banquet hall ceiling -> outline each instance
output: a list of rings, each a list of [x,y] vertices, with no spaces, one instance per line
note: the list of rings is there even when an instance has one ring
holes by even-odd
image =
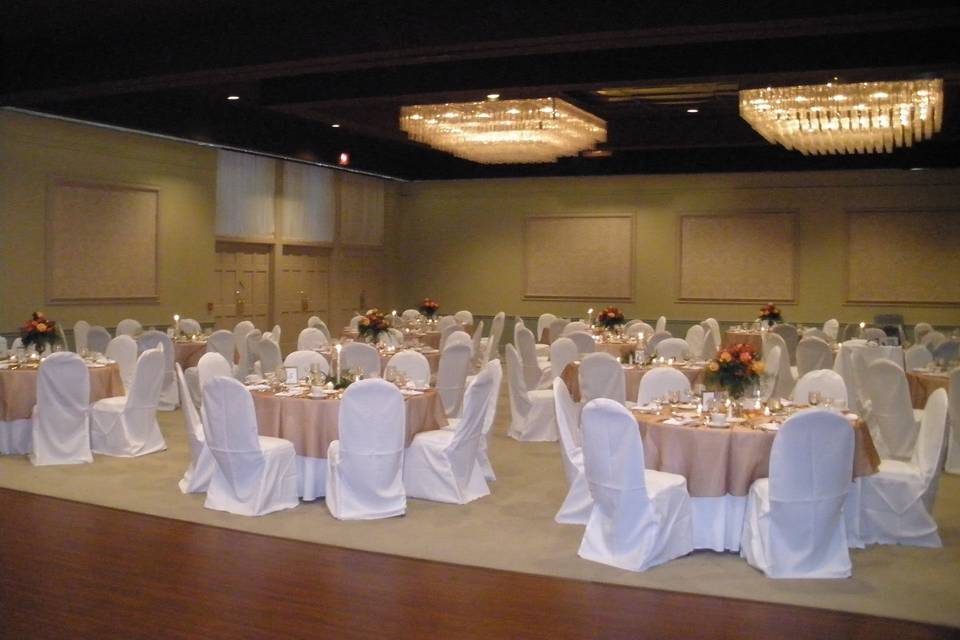
[[[960,95],[960,12],[950,1],[805,3],[761,2],[565,2],[489,0],[483,3],[203,0],[140,0],[136,3],[102,0],[6,0],[0,25],[0,104],[197,140],[334,164],[341,151],[349,152],[353,168],[406,179],[865,168],[954,167],[960,165],[957,99]],[[934,139],[889,155],[807,157],[767,143],[738,117],[737,90],[773,85],[916,78],[945,78],[944,127]],[[608,121],[608,141],[601,156],[567,158],[549,165],[480,165],[410,142],[398,127],[399,108],[411,104],[480,100],[493,91],[505,98],[558,96]]]

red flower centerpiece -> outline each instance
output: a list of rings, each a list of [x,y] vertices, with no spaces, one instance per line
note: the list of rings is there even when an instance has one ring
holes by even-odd
[[[623,325],[625,321],[624,315],[620,309],[613,306],[609,306],[600,311],[596,318],[596,324],[607,330],[612,330],[619,326]]]
[[[782,321],[782,315],[780,310],[772,303],[768,303],[761,308],[759,320],[771,326]]]
[[[428,297],[422,300],[418,307],[418,311],[425,316],[432,319],[436,314],[440,306],[439,303]]]
[[[760,374],[764,373],[764,365],[756,351],[750,344],[738,344],[734,346],[722,349],[713,360],[708,363],[705,375],[705,382],[712,388],[725,390],[734,398],[742,397],[747,387],[758,382]]]
[[[374,343],[378,341],[380,334],[385,332],[390,328],[391,324],[385,315],[377,309],[368,309],[358,323],[358,331],[359,335],[364,341]]]
[[[34,345],[37,352],[41,353],[46,349],[52,348],[53,344],[59,341],[59,336],[57,332],[56,322],[50,319],[46,318],[43,312],[37,311],[32,314],[31,319],[21,329],[21,337],[24,348]]]

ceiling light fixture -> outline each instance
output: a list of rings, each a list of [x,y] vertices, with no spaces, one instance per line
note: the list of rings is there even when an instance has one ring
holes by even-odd
[[[231,101],[235,101],[240,100],[240,97],[236,95],[229,95],[228,97],[227,95],[227,100]]]
[[[894,149],[927,139],[940,130],[942,125],[943,79],[927,80],[872,82],[764,88],[740,91],[740,116],[767,140],[804,154],[889,153]]]
[[[342,126],[338,123],[335,123],[330,125],[332,126],[330,127],[335,128],[339,128]]]
[[[500,98],[500,94],[496,93],[490,93],[492,94],[487,94],[486,98],[490,101],[495,101],[499,99]]]
[[[699,109],[695,108],[690,108],[686,110],[687,113],[694,114],[699,113]]]
[[[573,156],[606,140],[606,122],[556,97],[531,99],[406,106],[401,108],[400,127],[411,139],[463,158],[484,164],[556,162],[559,157]]]

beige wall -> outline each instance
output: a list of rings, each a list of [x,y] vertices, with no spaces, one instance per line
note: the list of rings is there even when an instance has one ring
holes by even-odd
[[[755,318],[759,304],[677,302],[678,217],[685,213],[729,213],[759,211],[790,211],[797,212],[800,260],[796,304],[782,304],[787,321],[818,323],[831,316],[843,322],[869,320],[877,313],[902,313],[908,323],[924,320],[939,324],[960,324],[960,309],[954,306],[844,305],[845,211],[852,208],[951,209],[960,225],[960,171],[854,171],[807,173],[597,177],[428,182],[403,184],[400,205],[403,221],[401,254],[404,258],[403,298],[413,302],[426,294],[439,300],[447,313],[464,307],[482,315],[504,311],[531,317],[545,311],[574,316],[584,316],[587,307],[601,307],[605,301],[552,301],[524,300],[522,276],[522,228],[525,215],[630,214],[636,216],[636,282],[633,302],[617,303],[629,315],[653,319],[661,313],[673,320],[698,320],[711,315],[721,320],[741,321]],[[923,224],[921,215],[904,213],[903,225]]]

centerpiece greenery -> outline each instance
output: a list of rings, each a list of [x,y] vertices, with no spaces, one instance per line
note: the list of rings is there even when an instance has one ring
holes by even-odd
[[[381,334],[386,332],[391,326],[390,322],[386,316],[375,307],[366,311],[358,324],[358,331],[360,338],[367,342],[373,343],[377,342]]]
[[[727,391],[733,399],[742,397],[749,386],[759,382],[759,377],[764,371],[764,365],[753,346],[746,344],[738,344],[721,350],[716,357],[707,364],[705,375],[705,382],[712,389],[721,389]]]
[[[440,306],[439,303],[426,296],[421,302],[418,307],[418,311],[425,316],[432,319],[436,314]]]
[[[780,310],[773,303],[768,303],[761,308],[759,320],[771,326],[782,321],[782,315]]]
[[[623,312],[618,308],[613,306],[609,306],[600,311],[596,318],[596,324],[607,330],[612,330],[624,324],[625,319]]]
[[[54,344],[60,340],[55,321],[45,317],[44,312],[37,311],[32,314],[31,318],[21,329],[21,337],[24,348],[34,345],[37,353],[41,353],[46,349],[50,349]]]

